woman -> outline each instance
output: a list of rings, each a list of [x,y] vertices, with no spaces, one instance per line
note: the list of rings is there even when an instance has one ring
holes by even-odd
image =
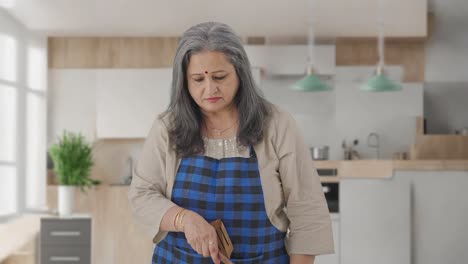
[[[230,260],[235,263],[313,263],[315,255],[333,253],[333,243],[330,217],[319,179],[311,159],[310,154],[299,133],[293,118],[264,99],[253,81],[249,62],[240,40],[228,25],[212,22],[194,25],[183,34],[174,59],[171,101],[167,111],[157,118],[144,144],[140,158],[135,167],[129,197],[135,218],[146,228],[156,244],[153,256],[153,263],[228,263],[225,256],[219,253],[216,233],[210,222],[221,218],[235,247]]]

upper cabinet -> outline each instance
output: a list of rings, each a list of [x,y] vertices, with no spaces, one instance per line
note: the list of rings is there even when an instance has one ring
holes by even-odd
[[[96,108],[97,138],[145,138],[147,135],[157,115],[166,109],[170,100],[170,89],[172,78],[172,68],[165,68],[161,69],[115,69],[97,70],[97,95]]]
[[[308,49],[308,45],[246,45],[245,49],[251,64],[254,67],[259,67],[264,69],[267,75],[301,75],[305,74],[307,65]],[[315,59],[314,63],[319,74],[334,74],[335,70],[335,45],[316,45],[314,48]]]

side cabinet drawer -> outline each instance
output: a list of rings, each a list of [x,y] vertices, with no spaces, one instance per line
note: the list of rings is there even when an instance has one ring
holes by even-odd
[[[41,245],[57,245],[61,246],[76,245],[90,245],[91,241],[91,219],[44,219],[44,217],[41,221]],[[72,261],[67,263],[73,263]]]
[[[55,246],[51,247],[43,246],[41,252],[41,264],[88,264],[91,262],[90,255],[90,246],[79,247],[75,246],[76,247],[70,246]]]

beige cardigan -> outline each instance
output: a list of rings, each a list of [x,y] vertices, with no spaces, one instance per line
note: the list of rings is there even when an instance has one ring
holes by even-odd
[[[316,255],[333,253],[334,249],[330,216],[320,181],[312,160],[310,153],[299,132],[295,121],[291,115],[275,108],[271,121],[262,141],[254,147],[257,157],[260,176],[264,194],[266,212],[272,224],[278,229],[285,232],[289,229],[289,233],[285,240],[286,247],[289,254],[301,254]],[[162,120],[156,119],[144,143],[140,157],[135,166],[133,173],[133,179],[128,195],[133,214],[137,222],[141,223],[156,244],[168,234],[158,229],[163,216],[169,208],[175,205],[170,199],[175,178],[180,161],[168,144],[167,118]]]

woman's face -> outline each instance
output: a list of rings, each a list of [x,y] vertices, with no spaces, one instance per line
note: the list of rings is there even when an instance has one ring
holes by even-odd
[[[239,80],[234,66],[230,63],[222,52],[205,51],[191,55],[187,71],[187,76],[189,93],[200,108],[203,113],[214,113],[231,109],[234,105],[234,99],[239,87]]]

